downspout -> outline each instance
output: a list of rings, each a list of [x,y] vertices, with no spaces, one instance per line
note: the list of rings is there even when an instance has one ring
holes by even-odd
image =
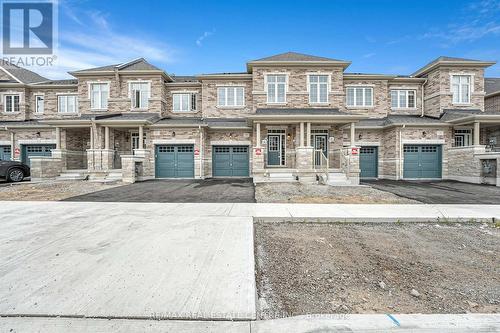
[[[403,177],[403,152],[402,135],[402,131],[406,126],[407,125],[403,124],[400,130],[399,135],[399,166],[398,170],[399,175],[398,180],[402,179]]]
[[[199,148],[200,164],[199,168],[200,174],[200,178],[203,179],[203,166],[204,162],[203,155],[204,148],[203,139],[203,133],[201,127],[201,125],[199,125],[200,138],[200,150]]]
[[[428,79],[425,79],[425,80],[422,84],[421,102],[421,117],[424,117],[424,88],[426,84],[428,81]]]

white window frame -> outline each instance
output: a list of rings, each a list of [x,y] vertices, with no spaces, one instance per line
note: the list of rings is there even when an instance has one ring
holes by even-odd
[[[108,110],[108,106],[110,95],[110,82],[108,81],[95,81],[91,82],[88,82],[88,97],[90,101],[90,109],[94,111],[104,111]],[[107,93],[105,107],[102,103],[102,101],[103,103],[101,91],[99,94],[99,100],[98,105],[92,105],[93,97],[92,99],[93,90],[93,86],[95,85],[106,85],[107,87]]]
[[[331,87],[331,76],[330,74],[322,73],[309,73],[307,76],[307,89],[309,97],[309,103],[312,104],[329,104],[329,95]],[[318,101],[312,101],[311,98],[311,76],[325,76],[327,77],[326,88],[326,100],[325,102],[319,101],[320,97],[320,90],[321,92],[320,85],[324,83],[317,82],[317,91]]]
[[[44,113],[45,105],[45,95],[43,94],[34,94],[35,106],[35,113],[38,114],[42,114]],[[40,96],[42,99],[42,109],[41,111],[39,110],[38,99]]]
[[[131,149],[133,153],[134,149],[138,149],[138,148],[134,148],[134,143],[137,142],[137,147],[138,147],[139,139],[139,132],[137,131],[130,132]],[[143,147],[145,150],[146,146],[146,133],[143,133]]]
[[[282,72],[278,72],[276,73],[266,73],[265,75],[264,86],[266,94],[266,103],[269,104],[280,104],[282,105],[287,103],[287,94],[288,90],[289,74],[287,73]],[[269,83],[269,77],[272,76],[283,76],[285,77],[284,88],[284,101],[270,101],[269,97],[270,97],[268,89]],[[278,91],[277,86],[278,86],[278,82],[274,82],[275,88],[275,96],[273,96],[277,99],[278,95]]]
[[[19,113],[21,109],[21,94],[13,93],[6,93],[3,98],[4,108],[4,112],[12,114]],[[12,106],[12,111],[8,111],[7,108],[7,98],[12,98],[11,104]],[[14,97],[18,97],[19,102],[18,103],[18,110],[15,110],[14,103]]]
[[[417,100],[417,91],[414,89],[391,89],[390,92],[390,101],[391,109],[415,109],[418,107],[416,106]],[[414,96],[414,106],[409,106],[409,92],[413,92]],[[397,106],[393,106],[392,103],[392,92],[396,92],[397,94]],[[400,96],[401,92],[405,94],[405,100],[406,106],[401,106],[400,101],[401,103]]]
[[[473,140],[473,128],[471,127],[455,127],[453,131],[453,143],[454,147],[466,147],[474,145]],[[456,145],[456,140],[457,134],[462,134],[462,136],[467,137],[469,142],[468,141],[469,145],[464,144],[467,143],[464,140],[463,145]],[[462,133],[459,132],[462,131]]]
[[[370,85],[346,85],[346,97],[345,102],[347,107],[350,108],[373,108],[374,106],[374,87]],[[357,105],[356,102],[356,90],[360,88],[364,89],[363,90],[363,94],[362,105]],[[348,104],[348,93],[349,89],[354,89],[354,94],[353,98],[354,104],[352,105]],[[367,88],[371,90],[371,103],[370,105],[366,104],[366,92]]]
[[[457,105],[470,105],[472,100],[472,94],[474,90],[474,74],[468,73],[451,73],[450,76],[450,91],[452,95],[452,104]],[[453,82],[453,78],[455,77],[469,77],[468,94],[468,101],[464,102],[462,100],[462,88],[461,90],[462,85],[461,80],[459,80],[458,93],[458,102],[455,101],[453,87],[454,83]]]
[[[151,81],[149,80],[138,80],[134,81],[128,81],[128,96],[131,100],[131,109],[134,110],[147,110],[149,107],[149,100],[151,97]],[[147,84],[147,89],[146,93],[147,99],[147,104],[146,106],[140,105],[139,107],[135,107],[134,102],[136,100],[133,95],[132,88],[133,83],[134,84]],[[139,102],[142,103],[142,98],[139,98]],[[142,90],[138,90],[141,92],[142,94]]]
[[[196,97],[197,99],[197,95],[195,92],[191,92],[180,91],[176,92],[172,92],[172,112],[175,113],[196,113],[197,111],[197,102]],[[175,96],[179,96],[182,95],[189,95],[188,101],[187,110],[175,110],[175,101],[174,103]],[[193,99],[194,101],[194,108],[193,105]]]
[[[245,86],[237,85],[231,85],[227,86],[217,86],[217,107],[220,108],[240,108],[245,107]],[[229,106],[228,102],[229,98],[228,99],[229,94],[227,93],[232,89],[233,91],[233,98],[234,104]],[[242,104],[238,104],[237,101],[237,96],[238,96],[237,92],[238,88],[242,90]],[[220,98],[220,90],[224,88],[224,104],[219,104]]]
[[[57,94],[57,109],[59,114],[73,114],[78,113],[78,95],[76,94]],[[75,99],[75,104],[74,102],[75,108],[76,109],[72,112],[64,111],[63,113],[61,110],[59,100],[61,98],[65,98],[64,106],[66,111],[68,108],[68,97],[74,97]]]

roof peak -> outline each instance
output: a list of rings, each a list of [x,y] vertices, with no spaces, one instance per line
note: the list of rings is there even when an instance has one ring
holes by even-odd
[[[489,67],[497,62],[491,61],[487,61],[472,59],[444,56],[440,56],[433,60],[422,67],[412,74],[410,76],[417,76],[422,75],[428,72],[443,63],[450,65],[458,64],[467,63],[471,65],[478,65],[484,67]]]
[[[295,61],[303,62],[312,61],[339,62],[344,62],[344,60],[340,60],[331,58],[317,56],[301,53],[290,51],[270,56],[250,61],[253,62],[259,62],[276,61],[278,62]]]

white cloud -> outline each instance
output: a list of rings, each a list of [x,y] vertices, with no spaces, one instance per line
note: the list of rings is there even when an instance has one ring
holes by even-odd
[[[365,58],[370,58],[376,55],[376,53],[372,52],[373,53],[368,53],[363,55],[362,57]]]
[[[207,38],[210,36],[215,34],[215,29],[211,30],[213,31],[206,31],[199,37],[198,38],[195,43],[196,43],[197,46],[202,46],[202,42]]]

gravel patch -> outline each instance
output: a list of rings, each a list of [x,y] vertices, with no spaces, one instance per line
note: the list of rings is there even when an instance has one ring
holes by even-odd
[[[310,314],[333,313],[495,313],[500,312],[500,260],[498,253],[500,242],[500,229],[483,224],[290,224],[255,223],[256,278],[261,318],[265,319]]]
[[[369,186],[340,186],[336,187],[324,185],[292,183],[256,183],[255,194],[256,202],[261,203],[344,203],[352,203],[367,204],[371,203],[386,204],[417,204],[421,202],[398,196],[395,194],[375,189]]]
[[[2,183],[0,187],[0,200],[31,201],[56,201],[66,199],[72,197],[104,190],[125,185],[119,182],[115,183],[103,183],[84,181],[75,181],[63,180],[65,181],[47,180],[49,181],[37,182],[7,183]]]

